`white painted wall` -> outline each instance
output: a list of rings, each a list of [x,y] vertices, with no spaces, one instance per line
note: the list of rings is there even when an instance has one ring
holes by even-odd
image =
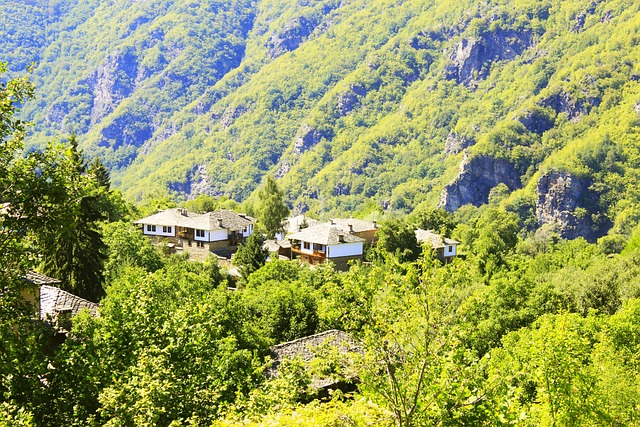
[[[205,232],[205,238],[210,242],[227,240],[228,238],[228,231],[227,229],[223,229],[221,230],[217,230],[213,231]]]
[[[245,238],[250,236],[253,232],[253,224],[249,224],[246,231],[243,230],[242,234]]]
[[[156,229],[156,231],[149,231],[148,228],[149,225],[153,226],[153,224],[144,224],[143,227],[143,234],[148,235],[158,236],[169,237],[174,237],[176,232],[176,228],[175,226],[171,226],[171,232],[163,232],[163,226],[161,225],[155,225]]]
[[[363,254],[363,242],[356,242],[354,243],[344,243],[335,245],[331,245],[327,247],[327,258],[333,258],[349,256],[357,256]]]
[[[442,254],[446,257],[456,256],[457,246],[455,245],[448,245],[444,247],[444,254]]]

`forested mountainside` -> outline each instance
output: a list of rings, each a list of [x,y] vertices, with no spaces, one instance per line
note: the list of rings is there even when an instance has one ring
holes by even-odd
[[[0,1],[0,12],[9,42],[0,45],[0,54],[17,72],[35,60],[36,100],[24,106],[25,115],[34,122],[33,145],[74,131],[89,155],[100,156],[112,171],[113,182],[133,200],[167,191],[180,198],[199,194],[228,195],[240,201],[250,196],[267,172],[278,177],[293,208],[321,215],[358,209],[369,199],[382,208],[409,211],[420,203],[439,204],[452,211],[464,205],[500,202],[520,215],[528,228],[553,222],[565,237],[583,236],[592,240],[608,231],[628,233],[640,217],[637,189],[640,112],[640,3],[630,0],[561,1],[555,0],[447,1],[348,0],[126,1]]]

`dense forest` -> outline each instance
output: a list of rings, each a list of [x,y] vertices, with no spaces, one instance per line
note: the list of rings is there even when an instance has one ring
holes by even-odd
[[[5,26],[0,32],[9,41],[0,45],[0,56],[18,73],[34,61],[35,100],[25,103],[23,116],[36,124],[27,144],[41,146],[51,139],[75,133],[88,156],[99,156],[111,172],[113,182],[131,201],[164,196],[185,200],[201,194],[225,195],[239,202],[254,196],[263,176],[270,173],[278,177],[292,209],[322,216],[353,212],[370,201],[381,208],[407,213],[421,204],[441,204],[450,212],[467,203],[486,204],[491,190],[513,209],[535,209],[537,193],[550,194],[549,185],[570,177],[575,221],[589,217],[584,226],[597,231],[576,233],[592,240],[613,226],[627,235],[639,213],[627,203],[635,205],[638,111],[638,52],[639,3],[628,0],[561,1],[557,0],[448,1],[394,0],[320,0],[198,1],[170,0],[97,2],[88,0],[20,2],[1,0],[0,13]],[[596,196],[607,194],[605,204],[583,203],[589,187]],[[483,185],[469,186],[475,179]]]
[[[34,92],[28,78],[8,79],[0,88],[0,186],[3,203],[0,220],[0,425],[12,426],[103,425],[107,426],[352,425],[474,425],[517,426],[640,425],[640,229],[634,229],[627,240],[601,239],[596,245],[583,239],[565,240],[549,227],[527,232],[523,219],[494,200],[480,207],[467,206],[453,214],[437,207],[415,209],[410,215],[384,215],[376,244],[368,250],[367,263],[355,263],[347,273],[336,272],[329,264],[312,269],[292,261],[263,261],[246,272],[232,292],[230,279],[214,258],[198,263],[179,256],[166,257],[131,224],[131,219],[168,202],[161,199],[135,207],[110,186],[109,174],[99,160],[89,163],[75,139],[24,152],[25,125],[15,113]],[[66,290],[101,303],[98,318],[81,311],[64,341],[56,340],[56,330],[47,322],[39,321],[33,306],[22,297],[25,272],[31,268],[60,278]],[[309,366],[297,358],[282,363],[278,377],[267,376],[269,346],[330,329],[347,331],[362,350],[347,354],[323,349]],[[412,231],[417,227],[433,229],[462,241],[460,256],[445,266],[433,258],[430,248],[419,246]],[[354,384],[356,391],[323,394],[309,385],[317,374]],[[211,201],[233,207],[229,198]]]
[[[640,426],[640,3],[632,0],[430,0],[111,0],[0,0],[0,426],[422,426]],[[235,277],[213,256],[202,262],[168,253],[145,237],[132,221],[176,205],[200,212],[229,208],[259,218],[258,230],[234,258],[241,277]],[[287,210],[321,220],[342,215],[378,221],[377,241],[346,271],[267,258],[260,233],[271,234]],[[30,270],[58,279],[62,289],[100,305],[97,318],[84,311],[73,318],[62,336],[54,322],[44,321],[25,295]],[[321,347],[311,364],[296,358],[283,362],[273,376],[272,346],[329,330],[345,331],[357,345],[349,353]],[[416,228],[431,229],[460,242],[458,255],[451,263],[438,262],[431,248],[416,242]],[[327,391],[312,386],[318,377],[339,381],[345,388]]]

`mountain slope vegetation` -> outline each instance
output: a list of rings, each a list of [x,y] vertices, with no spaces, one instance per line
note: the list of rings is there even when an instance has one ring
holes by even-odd
[[[489,3],[480,1],[302,0],[216,1],[156,0],[141,2],[30,2],[25,6],[2,0],[4,16],[10,16],[10,42],[0,51],[16,70],[34,60],[37,100],[25,106],[25,115],[35,122],[32,143],[39,144],[60,134],[78,133],[87,154],[101,157],[111,170],[114,183],[133,199],[166,192],[182,199],[200,194],[227,195],[240,201],[250,197],[267,172],[278,177],[293,209],[322,215],[357,210],[368,200],[385,209],[408,211],[423,203],[455,210],[466,204],[503,203],[534,227],[549,223],[560,226],[565,237],[582,236],[593,239],[609,231],[628,234],[640,217],[636,192],[640,88],[639,45],[640,16],[637,2],[626,0],[562,1],[504,0]]]

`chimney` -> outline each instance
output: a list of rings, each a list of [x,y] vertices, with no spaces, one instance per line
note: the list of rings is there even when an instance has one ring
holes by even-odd
[[[344,234],[338,234],[338,239],[340,243],[344,243],[345,239],[344,241]]]
[[[187,216],[187,209],[183,208],[179,208],[179,213],[183,216]]]
[[[374,219],[373,222],[374,229],[377,229],[378,228],[377,223],[376,219],[375,221]]]
[[[353,233],[353,226],[352,224],[348,224],[350,234],[351,233]]]
[[[333,218],[331,218],[330,221],[331,225],[335,225],[335,222]]]
[[[218,218],[217,220],[218,222],[218,226],[219,228],[223,228],[223,220],[222,218]]]

